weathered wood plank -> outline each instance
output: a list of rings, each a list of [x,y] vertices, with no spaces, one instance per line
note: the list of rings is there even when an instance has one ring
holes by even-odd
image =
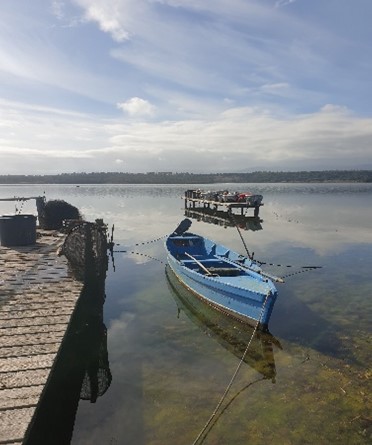
[[[17,335],[0,336],[0,354],[1,352],[1,348],[8,347],[32,345],[52,343],[61,343],[64,333],[64,331],[57,331],[57,333],[54,329],[50,332],[31,334],[29,333]]]
[[[46,354],[50,354],[57,353],[60,346],[60,342],[55,343],[43,343],[35,344],[19,345],[7,347],[2,347],[0,351],[0,358],[5,358],[18,357],[16,358],[25,357],[29,357]]]
[[[54,325],[40,325],[18,326],[14,327],[11,329],[0,329],[0,337],[14,336],[18,335],[31,334],[45,333],[52,332],[65,332],[66,328],[66,323],[58,323]]]
[[[0,361],[0,380],[1,378],[1,373],[13,372],[17,371],[22,370],[40,369],[51,368],[55,358],[55,354],[49,354],[44,355],[39,355],[28,357],[24,357],[16,358],[18,357],[2,358]]]
[[[35,411],[35,407],[31,407],[27,408],[17,409],[11,410],[7,410],[0,413],[0,444],[22,443],[25,433]]]
[[[70,316],[68,315],[57,315],[53,316],[42,317],[34,316],[25,317],[20,319],[0,320],[0,328],[7,328],[23,326],[38,325],[52,325],[58,323],[58,324],[63,323],[68,323]]]
[[[28,308],[32,305],[64,304],[66,303],[75,304],[77,295],[81,293],[72,288],[71,287],[67,294],[67,289],[63,288],[65,292],[65,296],[62,295],[62,288],[54,285],[52,288],[48,289],[49,295],[40,295],[41,288],[38,293],[31,293],[24,294],[19,296],[13,293],[13,294],[4,295],[0,296],[0,303],[1,305],[0,310],[6,310],[15,307]]]
[[[36,385],[32,386],[18,388],[6,389],[0,390],[0,412],[6,409],[10,409],[32,407],[36,407],[41,393],[43,389],[44,385]]]
[[[46,382],[50,371],[48,367],[43,369],[15,371],[0,373],[0,389],[7,389],[23,387],[37,385],[44,385]]]
[[[30,310],[26,310],[20,311],[18,310],[0,311],[0,327],[3,321],[13,320],[19,320],[26,319],[30,311],[32,312],[32,318],[39,318],[49,317],[57,315],[71,315],[71,305],[68,305],[64,307],[58,307],[53,306],[44,308],[30,308]]]
[[[54,311],[67,311],[70,313],[71,309],[74,309],[75,301],[69,301],[64,304],[59,300],[53,300],[48,303],[40,302],[25,304],[12,305],[8,304],[5,308],[0,308],[0,319],[7,318],[14,315],[14,313],[18,313],[18,316],[21,317],[26,313],[30,311],[43,311],[49,309],[52,303]]]

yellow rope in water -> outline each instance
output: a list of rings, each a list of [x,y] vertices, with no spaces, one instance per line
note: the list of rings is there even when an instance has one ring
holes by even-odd
[[[262,318],[266,303],[269,295],[266,295],[261,311],[260,316],[254,328],[250,339],[248,343],[244,353],[234,373],[222,396],[216,407],[208,420],[196,438],[192,445],[196,445],[206,430],[217,413],[222,404],[231,388],[236,377],[242,365],[247,354],[252,341],[255,335],[259,325]]]

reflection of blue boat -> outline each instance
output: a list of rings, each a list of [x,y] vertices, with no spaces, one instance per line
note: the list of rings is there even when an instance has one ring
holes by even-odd
[[[166,239],[166,244],[168,264],[181,282],[198,296],[214,307],[242,321],[250,322],[254,324],[258,322],[261,329],[267,329],[269,321],[277,295],[277,291],[269,275],[265,274],[255,262],[208,239],[187,231],[191,224],[191,220],[185,219],[175,231]]]
[[[268,379],[275,381],[276,372],[273,345],[282,349],[280,342],[268,332],[262,332],[258,331],[253,334],[254,328],[246,324],[241,323],[227,316],[219,311],[214,310],[210,305],[206,304],[183,286],[169,267],[166,267],[166,274],[170,291],[177,305],[179,312],[184,312],[191,321],[210,337],[214,339],[227,350],[240,359],[244,356],[244,362]],[[247,343],[251,344],[249,350],[246,352]]]

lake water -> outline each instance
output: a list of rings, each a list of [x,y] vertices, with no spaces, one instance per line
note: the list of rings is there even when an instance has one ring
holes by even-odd
[[[107,353],[112,380],[105,393],[94,403],[80,399],[71,441],[73,445],[131,444],[142,445],[175,445],[208,444],[212,445],[271,444],[371,444],[372,425],[371,385],[372,243],[372,184],[221,184],[199,187],[210,190],[252,191],[264,196],[259,222],[249,219],[239,222],[240,230],[250,252],[254,252],[257,260],[282,266],[269,266],[265,269],[280,276],[287,276],[285,284],[278,284],[279,295],[270,322],[271,336],[255,339],[225,400],[202,436],[196,441],[221,398],[240,361],[252,331],[239,324],[195,305],[190,294],[177,286],[172,276],[166,273],[163,240],[185,216],[183,193],[192,186],[102,185],[76,186],[38,185],[0,186],[0,197],[46,195],[47,199],[63,199],[78,207],[88,221],[102,217],[110,228],[114,225],[115,254],[107,272],[104,323],[107,329]],[[244,254],[244,247],[236,227],[200,215],[194,221],[191,229]],[[14,213],[15,204],[0,202],[1,214]],[[33,202],[23,204],[22,211],[26,213],[36,211]],[[300,266],[323,266],[306,273]],[[247,216],[254,216],[251,208]]]

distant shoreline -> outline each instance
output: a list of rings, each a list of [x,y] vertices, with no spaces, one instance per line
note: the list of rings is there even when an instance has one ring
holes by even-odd
[[[230,183],[372,183],[372,170],[326,170],[320,171],[276,172],[262,171],[246,173],[183,173],[161,172],[135,173],[107,172],[77,173],[67,173],[55,175],[0,175],[0,185],[31,184],[66,184],[74,185],[105,184],[146,184],[151,185],[162,184],[166,185],[171,184],[175,185],[180,184],[207,184]]]

